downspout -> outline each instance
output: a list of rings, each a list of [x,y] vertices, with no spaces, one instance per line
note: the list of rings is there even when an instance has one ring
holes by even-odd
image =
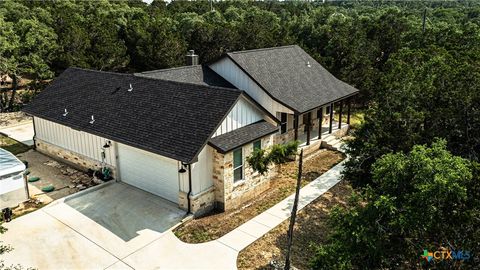
[[[36,150],[36,131],[35,122],[35,118],[36,117],[32,116],[32,121],[34,133],[32,140],[33,140],[33,149]]]
[[[187,196],[187,201],[188,207],[187,214],[189,214],[191,213],[190,196],[192,192],[192,181],[191,170],[191,166],[192,165],[188,164],[188,174],[189,186],[189,190]]]

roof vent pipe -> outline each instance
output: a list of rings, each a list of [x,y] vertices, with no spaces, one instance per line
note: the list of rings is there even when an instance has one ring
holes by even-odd
[[[88,123],[93,124],[95,122],[94,115],[91,116],[91,121]]]
[[[311,67],[311,65],[309,61],[307,61],[306,65],[308,66],[306,67]]]
[[[195,54],[194,50],[189,50],[185,58],[186,58],[186,65],[188,66],[199,65],[199,56]]]
[[[68,112],[66,108],[65,107],[63,115],[65,118],[68,114]]]
[[[134,90],[133,89],[131,82],[129,85],[129,89],[126,91],[130,92]]]

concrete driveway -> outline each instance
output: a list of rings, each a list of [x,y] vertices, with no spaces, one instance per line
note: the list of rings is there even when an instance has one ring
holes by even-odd
[[[19,263],[26,267],[35,267],[39,269],[202,269],[236,269],[237,253],[286,220],[290,216],[294,199],[294,194],[218,239],[200,244],[189,244],[181,242],[167,227],[180,219],[183,212],[171,207],[170,203],[155,202],[156,198],[163,202],[163,200],[153,195],[119,183],[114,183],[77,197],[78,193],[63,201],[59,201],[35,212],[16,219],[6,225],[9,230],[1,239],[7,244],[13,244],[15,250],[3,256],[7,266]],[[340,181],[344,162],[343,161],[301,189],[299,203],[299,211],[323,194]],[[151,221],[134,221],[138,216]],[[137,210],[125,210],[126,206]],[[165,217],[168,221],[163,220],[157,216]],[[149,205],[159,203],[154,208]],[[178,216],[173,213],[178,212]]]
[[[1,133],[18,141],[29,146],[32,146],[34,142],[33,141],[34,132],[33,123],[32,121],[26,121],[10,126],[4,127],[0,127],[0,133]]]
[[[2,256],[7,265],[19,263],[26,267],[34,267],[40,269],[104,269],[108,267],[117,268],[130,268],[120,260],[149,244],[159,238],[172,227],[179,223],[185,216],[185,212],[169,202],[159,197],[122,183],[111,182],[57,201],[33,213],[20,217],[5,225],[8,229],[7,233],[2,236],[2,241],[13,246],[15,250]]]

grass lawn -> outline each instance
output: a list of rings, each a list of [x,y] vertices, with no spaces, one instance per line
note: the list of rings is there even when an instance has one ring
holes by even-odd
[[[353,190],[345,181],[341,181],[328,191],[301,210],[297,216],[296,223],[294,228],[291,258],[291,265],[299,269],[310,269],[309,262],[313,257],[315,253],[315,249],[313,244],[320,244],[324,242],[328,233],[327,221],[330,210],[337,205],[345,205]],[[236,262],[239,269],[275,269],[269,264],[272,260],[284,262],[287,239],[287,234],[289,223],[288,219],[240,252]]]
[[[294,161],[282,165],[279,173],[275,178],[271,180],[271,185],[269,189],[253,200],[244,204],[242,208],[223,212],[216,212],[204,217],[192,220],[178,227],[174,232],[177,237],[183,241],[189,243],[199,243],[217,239],[276,204],[293,193],[295,189],[296,178],[298,163]],[[312,181],[338,163],[344,158],[341,153],[332,151],[324,151],[312,156],[311,156],[304,161],[302,182],[302,186]]]
[[[30,147],[19,142],[6,136],[0,134],[0,147],[14,154],[15,155],[28,151],[30,148]]]

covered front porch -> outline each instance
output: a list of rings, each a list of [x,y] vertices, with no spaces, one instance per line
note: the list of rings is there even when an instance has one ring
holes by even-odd
[[[351,106],[350,98],[327,104],[307,112],[299,114],[286,114],[282,113],[280,116],[281,120],[281,132],[278,143],[285,142],[293,139],[301,142],[300,146],[307,146],[325,139],[330,135],[341,136],[347,131],[350,124]]]
[[[303,121],[303,132],[300,134],[298,125],[293,127],[297,130],[295,130],[295,139],[300,141],[302,146],[308,146],[313,142],[335,133],[343,128],[347,128],[350,123],[351,109],[351,102],[350,98],[345,100],[341,100],[337,102],[333,102],[326,106],[323,106],[315,110],[301,114],[300,116]],[[346,120],[345,118],[346,113]]]
[[[299,134],[297,140],[301,142],[300,147],[310,145],[322,140],[326,139],[329,136],[334,136],[337,132],[343,128],[348,127],[348,124],[342,124],[340,129],[339,126],[339,122],[334,120],[332,123],[332,130],[331,134],[330,131],[329,124],[326,124],[322,125],[321,130],[316,126],[311,128],[310,133],[310,138],[309,140],[307,132],[302,132],[304,133]]]

